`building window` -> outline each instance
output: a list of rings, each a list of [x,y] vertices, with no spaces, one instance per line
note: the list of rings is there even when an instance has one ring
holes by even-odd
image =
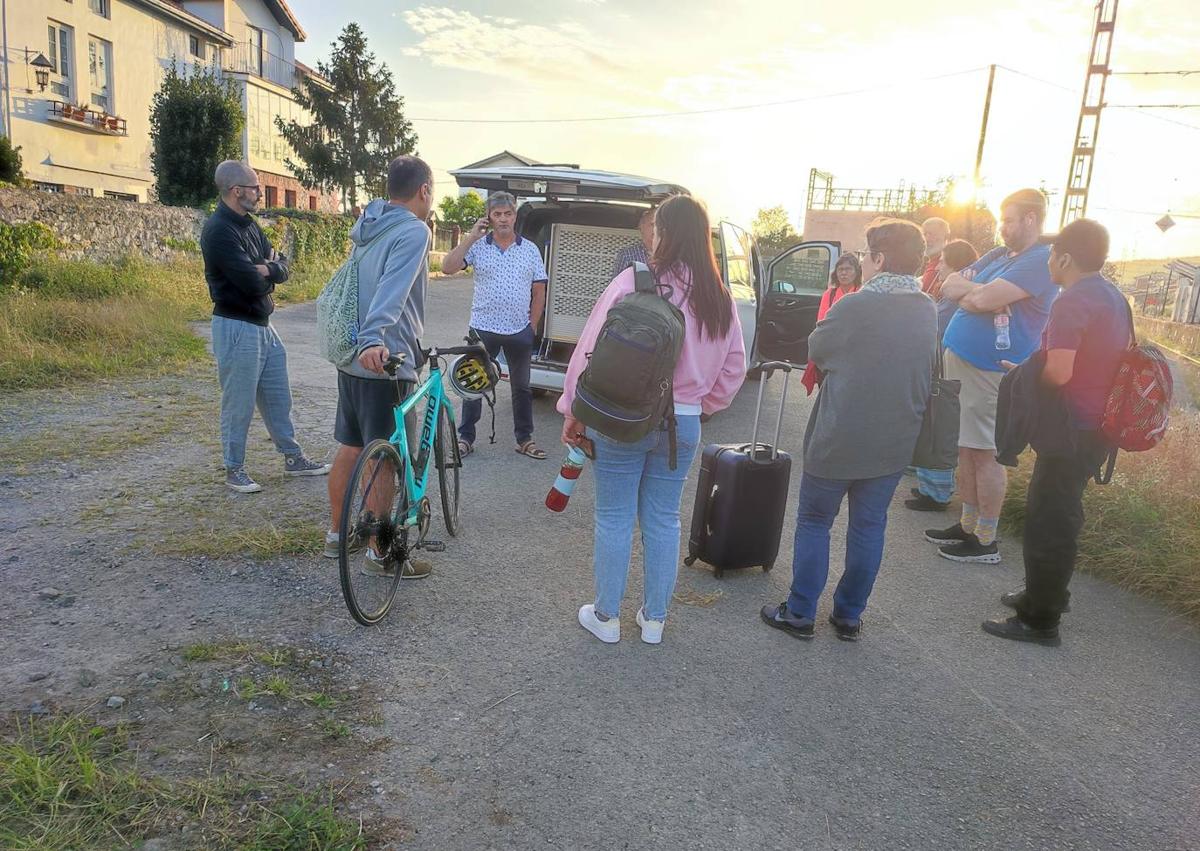
[[[103,196],[107,199],[137,203],[139,199],[136,194],[107,191],[103,191]]]
[[[276,187],[269,185],[265,187],[265,206],[268,208],[273,208],[277,207],[278,200]]]
[[[109,16],[109,0],[88,0],[89,9],[96,14],[107,19]]]
[[[308,195],[308,207],[310,211],[316,211],[318,208],[318,203],[316,195]]]
[[[89,197],[94,197],[94,188],[90,187],[72,187],[72,194]]]
[[[285,206],[289,208],[295,208],[297,205],[297,193],[293,190],[285,190]]]
[[[61,184],[33,181],[32,185],[35,190],[56,194],[62,194],[64,191],[64,186]]]
[[[52,65],[50,86],[52,93],[66,101],[73,100],[72,77],[74,68],[73,55],[73,30],[69,27],[54,21],[48,21],[48,59]]]
[[[111,89],[111,71],[112,49],[111,43],[89,35],[88,46],[89,73],[91,90],[91,104],[106,113],[113,109]]]
[[[201,61],[205,61],[206,57],[206,44],[200,40],[198,36],[193,35],[189,37],[189,51],[192,56],[197,58]]]
[[[264,43],[264,35],[263,30],[252,26],[248,26],[249,58],[250,70],[262,78],[265,64]]]

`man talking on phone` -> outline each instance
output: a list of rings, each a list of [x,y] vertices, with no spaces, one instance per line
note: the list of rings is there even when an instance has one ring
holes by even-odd
[[[474,294],[470,323],[493,358],[503,349],[507,364],[511,388],[516,452],[529,458],[546,459],[546,454],[533,440],[533,413],[530,371],[533,346],[545,308],[547,275],[540,251],[532,241],[522,238],[516,231],[516,200],[509,192],[494,192],[487,197],[486,216],[478,220],[463,240],[443,258],[443,273],[454,274],[470,266],[474,276]],[[459,431],[459,450],[463,457],[471,453],[476,437],[476,426],[482,414],[482,402],[478,400],[465,401]]]

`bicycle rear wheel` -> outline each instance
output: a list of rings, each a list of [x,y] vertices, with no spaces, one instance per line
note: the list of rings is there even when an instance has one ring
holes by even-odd
[[[459,505],[461,458],[458,446],[457,434],[449,399],[444,399],[438,418],[438,426],[434,442],[435,462],[437,466],[444,521],[449,536],[456,536],[459,528]]]
[[[339,574],[344,598],[352,617],[364,626],[376,623],[386,615],[394,599],[402,566],[408,555],[408,528],[405,524],[408,508],[408,499],[404,481],[404,460],[387,440],[375,440],[364,449],[354,470],[343,501],[339,550]]]

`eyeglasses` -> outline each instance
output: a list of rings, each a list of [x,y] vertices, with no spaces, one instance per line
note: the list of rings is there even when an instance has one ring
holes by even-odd
[[[262,185],[235,185],[235,188],[241,188],[245,189],[252,190],[257,194],[262,194]]]

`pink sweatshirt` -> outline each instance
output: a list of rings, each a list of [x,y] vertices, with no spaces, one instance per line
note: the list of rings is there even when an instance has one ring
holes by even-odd
[[[685,338],[674,376],[674,397],[677,414],[710,414],[725,408],[730,404],[744,381],[746,369],[744,343],[736,306],[730,299],[731,323],[725,339],[709,339],[686,302],[686,280],[668,272],[660,277],[660,283],[671,286],[670,300],[683,311],[685,318]],[[557,405],[558,411],[565,416],[570,415],[578,380],[586,366],[588,356],[593,350],[610,308],[634,290],[634,271],[630,266],[615,278],[597,301],[585,326],[570,361],[564,382],[564,391]]]

